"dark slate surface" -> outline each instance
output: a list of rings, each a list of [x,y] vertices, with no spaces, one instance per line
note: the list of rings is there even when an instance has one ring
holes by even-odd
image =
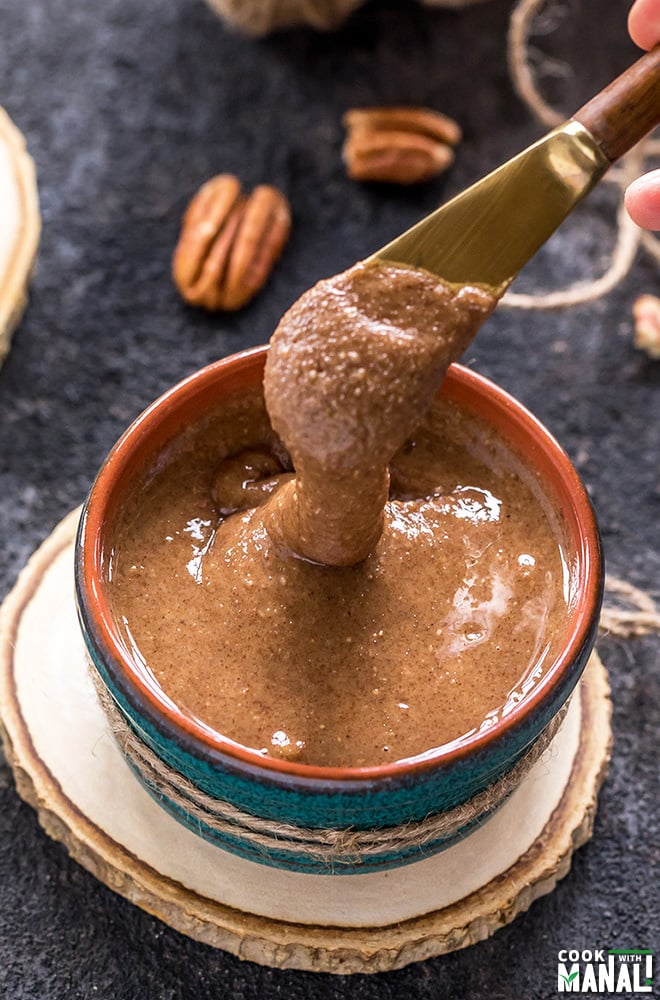
[[[38,168],[45,231],[30,306],[0,377],[0,597],[8,591],[29,554],[67,511],[80,503],[103,456],[127,423],[164,388],[212,359],[267,340],[281,312],[305,287],[376,248],[438,202],[522,147],[542,131],[512,92],[504,59],[510,0],[495,0],[462,12],[431,11],[407,2],[372,2],[337,34],[324,36],[301,30],[258,43],[235,36],[199,1],[4,0],[0,7],[0,100],[24,132]],[[0,766],[0,991],[7,1000],[184,1000],[202,998],[370,999],[554,998],[559,947],[651,948],[660,946],[657,730],[660,722],[659,642],[657,637],[626,642],[604,638],[599,646],[613,681],[615,750],[591,843],[577,854],[569,878],[512,925],[476,947],[385,975],[341,978],[263,969],[186,939],[100,886],[40,831],[33,812],[18,799],[8,767]],[[606,299],[589,306],[551,313],[498,312],[479,335],[465,360],[516,393],[548,424],[574,458],[590,490],[600,519],[609,569],[646,589],[658,588],[660,561],[660,367],[632,348],[631,303],[639,292],[658,290],[657,268],[641,255],[631,275]],[[236,171],[249,186],[265,180],[281,185],[292,201],[295,220],[292,242],[265,292],[238,316],[210,318],[183,307],[169,281],[169,263],[182,208],[199,183],[220,170]],[[346,180],[340,161],[341,113],[349,106],[373,102],[428,103],[459,118],[467,134],[451,174],[415,191],[361,188]],[[633,56],[620,0],[573,1],[553,33],[535,40],[576,71],[547,77],[547,92],[569,112],[623,67]],[[520,286],[556,288],[570,278],[600,273],[612,241],[613,193],[603,187],[520,279]]]

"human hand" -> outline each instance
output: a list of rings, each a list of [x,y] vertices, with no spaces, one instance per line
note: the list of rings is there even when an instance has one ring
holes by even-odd
[[[660,170],[654,170],[637,179],[628,187],[625,197],[625,205],[631,217],[636,224],[646,229],[660,230]],[[651,49],[660,42],[660,0],[636,0],[629,12],[628,27],[632,40],[643,49]]]

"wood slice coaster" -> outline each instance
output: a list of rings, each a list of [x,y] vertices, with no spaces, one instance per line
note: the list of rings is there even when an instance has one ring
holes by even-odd
[[[598,791],[609,761],[611,709],[607,673],[594,653],[557,737],[502,808],[485,825],[445,852],[392,871],[352,875],[321,876],[280,871],[238,858],[192,834],[163,811],[134,778],[110,734],[86,670],[83,644],[76,618],[73,589],[73,543],[79,512],[73,511],[31,558],[0,612],[0,728],[19,794],[37,810],[42,827],[103,883],[184,934],[247,959],[272,966],[338,973],[388,971],[480,941],[527,909],[534,900],[550,891],[569,870],[572,853],[591,836]]]
[[[12,333],[19,321],[27,302],[27,287],[32,271],[40,234],[40,217],[34,164],[27,152],[23,135],[12,122],[4,110],[0,108],[0,218],[0,365],[9,349]]]

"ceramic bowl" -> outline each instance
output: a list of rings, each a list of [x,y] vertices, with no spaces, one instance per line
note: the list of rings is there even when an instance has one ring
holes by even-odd
[[[466,802],[512,768],[566,703],[584,668],[595,640],[602,590],[602,565],[598,529],[588,496],[570,460],[549,432],[516,400],[488,380],[458,365],[452,366],[439,391],[480,415],[521,455],[536,474],[564,524],[568,541],[569,610],[561,650],[532,691],[491,727],[455,744],[402,761],[361,768],[311,766],[267,757],[227,739],[178,709],[120,640],[109,603],[107,583],[108,541],[115,514],[135,481],[168,441],[231,393],[251,390],[261,382],[267,349],[261,348],[224,359],[190,376],[156,401],[131,425],[105,460],[84,508],[76,548],[76,591],[80,623],[93,669],[129,726],[162,762],[204,794],[262,825],[285,824],[285,829],[304,830],[377,831],[424,818]],[[242,825],[212,828],[160,789],[157,796],[163,807],[202,836],[250,860],[300,871],[344,873],[397,866],[445,848],[486,818],[486,812],[451,834],[421,845],[390,846],[374,856],[344,857],[339,864],[313,850],[289,849],[290,837],[244,835]],[[152,780],[139,772],[140,778],[153,793]]]

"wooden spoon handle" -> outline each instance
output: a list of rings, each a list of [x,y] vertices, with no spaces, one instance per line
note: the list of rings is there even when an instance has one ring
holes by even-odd
[[[660,122],[660,45],[643,56],[608,86],[576,112],[573,117],[589,130],[609,161],[613,162],[630,149]]]

